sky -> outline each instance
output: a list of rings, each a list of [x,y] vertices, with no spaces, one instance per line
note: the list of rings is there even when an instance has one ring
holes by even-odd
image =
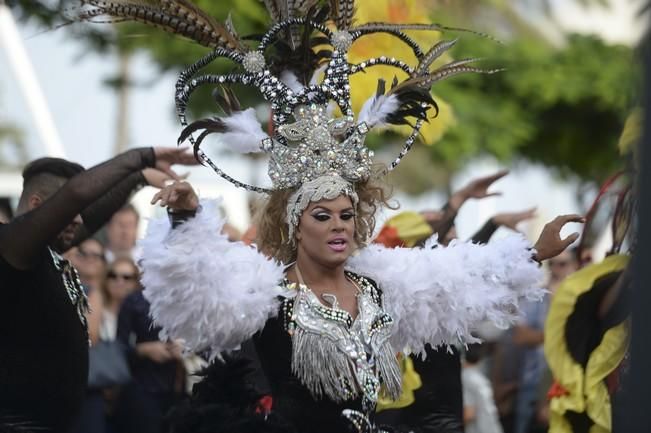
[[[90,166],[109,158],[113,153],[117,103],[115,95],[103,82],[117,71],[117,59],[112,55],[102,56],[85,53],[83,45],[71,39],[65,31],[61,30],[42,33],[34,27],[19,25],[19,31],[23,46],[30,60],[68,158]],[[130,96],[129,108],[130,112],[129,141],[131,146],[174,146],[180,129],[173,113],[174,74],[161,74],[144,55],[138,55],[132,60],[133,81],[149,84],[134,88]],[[462,236],[469,236],[482,219],[497,211],[518,210],[536,204],[536,197],[545,197],[545,210],[530,230],[538,229],[546,217],[555,212],[574,212],[578,207],[571,186],[559,183],[542,168],[526,166],[517,169],[507,180],[501,181],[500,188],[504,190],[504,197],[470,205],[459,218],[459,231]],[[563,28],[599,33],[612,42],[633,43],[641,32],[641,22],[635,20],[635,7],[630,0],[614,0],[610,10],[581,10],[567,0],[555,0],[555,14]],[[6,47],[0,45],[0,119],[11,121],[26,132],[26,140],[31,158],[44,156],[46,152],[32,126],[33,122],[8,61]],[[196,183],[205,195],[224,195],[229,215],[239,227],[248,225],[245,195],[236,192],[228,183],[219,179],[206,168],[192,169],[190,180]],[[453,184],[460,185],[473,176],[488,173],[501,167],[489,160],[477,163],[458,175]],[[245,165],[233,157],[219,159],[225,170],[246,181],[258,177]],[[440,206],[444,199],[441,195],[432,194],[416,199],[402,197],[403,207],[416,209]],[[151,191],[144,191],[136,200],[144,206]],[[550,186],[555,190],[554,194],[548,194]]]

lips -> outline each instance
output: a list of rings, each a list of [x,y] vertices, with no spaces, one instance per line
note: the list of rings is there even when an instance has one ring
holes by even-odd
[[[345,251],[347,247],[347,243],[348,243],[346,239],[342,237],[338,237],[328,241],[328,245],[333,251],[337,252],[341,252]]]

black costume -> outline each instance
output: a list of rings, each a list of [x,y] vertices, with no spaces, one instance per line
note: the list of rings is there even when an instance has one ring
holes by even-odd
[[[0,227],[0,340],[5,348],[0,352],[0,426],[58,432],[65,431],[78,409],[86,389],[88,370],[88,338],[85,321],[85,298],[75,269],[49,246],[60,232],[81,212],[85,224],[76,232],[75,241],[79,242],[103,225],[124,202],[136,185],[142,182],[141,169],[154,164],[154,151],[149,148],[129,151],[72,178],[57,192],[40,206],[20,216]]]

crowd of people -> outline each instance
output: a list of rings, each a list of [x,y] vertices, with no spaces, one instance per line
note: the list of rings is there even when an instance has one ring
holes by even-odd
[[[182,0],[84,3],[77,19],[109,18],[144,22],[215,49],[182,73],[176,87],[177,113],[184,127],[178,142],[190,141],[194,149],[161,147],[132,149],[89,169],[60,158],[40,158],[23,169],[23,189],[15,210],[0,227],[0,339],[8,349],[0,353],[0,433],[345,433],[537,433],[608,433],[614,422],[612,409],[626,380],[630,277],[627,254],[620,253],[635,207],[621,193],[614,218],[612,255],[592,265],[586,248],[572,249],[580,234],[560,235],[566,224],[587,222],[581,215],[561,215],[546,224],[534,243],[517,233],[493,236],[501,228],[516,232],[520,223],[535,217],[535,208],[494,215],[468,239],[458,239],[454,221],[465,203],[497,195],[491,188],[507,171],[475,179],[451,195],[442,209],[403,210],[379,226],[380,209],[393,207],[384,176],[406,157],[422,126],[439,111],[429,87],[438,80],[464,72],[494,72],[467,66],[473,59],[432,66],[456,41],[440,41],[423,48],[402,30],[441,32],[438,24],[353,23],[353,2],[333,2],[333,9],[308,8],[281,0],[265,3],[274,24],[257,42],[240,38],[230,23],[219,23],[195,5]],[[171,166],[203,163],[235,186],[266,195],[252,226],[242,236],[224,220],[220,201],[199,197],[189,182],[182,181]],[[225,174],[202,150],[202,140],[215,133],[236,153],[268,153],[271,187],[248,185]],[[351,65],[346,52],[358,38],[380,33],[412,50],[418,63],[413,67],[399,59],[382,57]],[[398,156],[381,170],[363,141],[371,128],[408,124],[412,128]],[[351,101],[351,76],[378,64],[409,73],[402,81],[395,77],[388,93],[384,81],[356,114]],[[188,123],[186,110],[191,96],[201,85],[224,85],[212,93],[225,115]],[[167,216],[149,220],[144,238],[137,240],[140,217],[128,198],[144,184],[158,188],[150,203],[167,208]],[[273,110],[267,128],[262,127],[252,108],[242,110],[231,84],[257,87]],[[238,73],[197,76],[198,71],[219,58],[235,62]],[[317,51],[312,48],[329,44],[332,49]]]
[[[192,374],[207,364],[209,357],[185,354],[179,342],[159,339],[160,328],[153,325],[148,302],[143,295],[138,261],[142,252],[137,243],[140,220],[138,212],[128,201],[128,194],[122,197],[123,203],[108,216],[105,225],[92,237],[79,238],[78,243],[66,245],[63,257],[76,269],[89,306],[86,316],[88,327],[90,369],[83,405],[67,431],[100,433],[167,432],[166,417],[175,406],[188,399],[191,391]],[[486,341],[484,345],[428,347],[426,361],[414,357],[410,365],[420,384],[411,403],[398,409],[389,404],[381,411],[380,419],[388,423],[407,424],[422,431],[477,432],[537,432],[545,422],[545,388],[550,386],[542,352],[543,327],[550,296],[563,278],[579,267],[575,253],[567,250],[549,260],[549,292],[541,302],[529,301],[525,304],[516,325],[493,341]],[[442,210],[404,211],[389,219],[378,232],[375,242],[391,247],[422,247],[427,239],[436,234],[445,246],[457,238],[453,221],[465,201],[494,196],[488,190],[493,183],[506,175],[506,171],[474,180],[453,195]],[[518,224],[534,217],[534,208],[519,212],[498,214],[489,219],[471,238],[472,243],[487,243],[499,227],[517,231]],[[50,176],[57,173],[59,164],[71,164],[60,160],[36,160],[25,169],[26,192],[43,196],[44,192],[29,188],[31,176]],[[231,242],[255,242],[256,227],[252,226],[243,235],[226,223],[221,229]],[[263,374],[258,373],[254,382],[261,395],[270,392]],[[247,350],[244,356],[259,366],[255,350]],[[31,173],[42,164],[39,173]],[[446,430],[437,430],[441,424]]]

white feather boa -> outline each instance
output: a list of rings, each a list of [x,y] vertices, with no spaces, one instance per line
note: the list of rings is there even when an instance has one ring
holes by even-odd
[[[350,259],[347,267],[360,274],[374,279],[383,291],[385,309],[394,319],[394,333],[391,341],[395,348],[408,348],[412,351],[423,354],[426,342],[435,345],[478,341],[471,334],[473,326],[486,319],[504,328],[518,317],[518,303],[522,298],[540,299],[545,292],[540,287],[542,272],[531,258],[532,252],[523,236],[517,235],[482,245],[454,241],[449,247],[438,246],[435,240],[430,240],[424,248],[400,248],[390,249],[374,244],[363,249],[359,255]]]
[[[202,207],[194,217],[173,230],[167,218],[152,220],[149,224],[146,237],[141,241],[144,295],[151,304],[151,314],[156,324],[162,327],[161,338],[182,338],[187,349],[194,351],[210,350],[211,358],[223,351],[237,349],[241,343],[263,328],[267,320],[278,313],[279,303],[276,297],[282,293],[278,285],[284,275],[282,267],[250,247],[240,242],[231,242],[220,232],[225,221],[219,216],[218,201],[202,201]]]

